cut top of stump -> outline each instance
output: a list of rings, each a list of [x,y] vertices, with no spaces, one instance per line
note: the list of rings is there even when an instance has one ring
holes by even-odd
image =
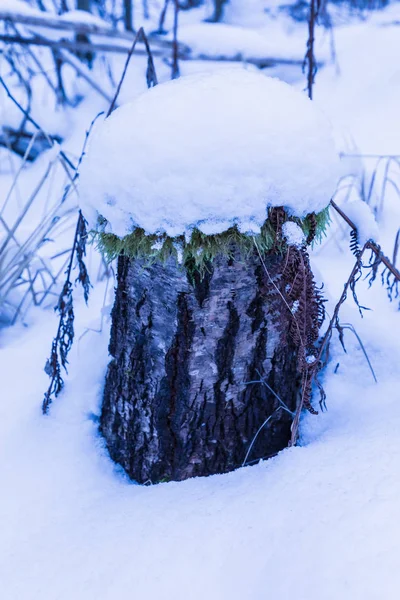
[[[171,237],[188,234],[195,228],[208,235],[222,232],[235,225],[244,233],[258,233],[266,219],[268,207],[283,206],[288,214],[301,218],[312,212],[318,213],[327,206],[336,186],[340,169],[329,122],[316,106],[301,92],[280,80],[242,69],[229,69],[221,71],[194,75],[159,85],[118,109],[97,127],[90,140],[87,154],[82,162],[79,185],[82,211],[94,230],[99,216],[107,220],[106,230],[122,238],[139,227],[147,234],[164,233]]]

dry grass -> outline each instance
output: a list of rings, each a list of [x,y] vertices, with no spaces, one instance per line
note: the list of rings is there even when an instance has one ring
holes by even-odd
[[[19,316],[23,317],[31,305],[39,306],[51,299],[53,303],[56,295],[55,287],[59,276],[63,271],[68,257],[69,248],[66,240],[66,248],[59,244],[55,245],[53,240],[67,238],[76,218],[76,201],[72,197],[76,192],[72,186],[68,198],[61,198],[58,192],[60,177],[65,181],[72,181],[73,174],[63,160],[59,153],[52,152],[38,171],[40,171],[32,188],[27,194],[26,185],[21,185],[29,168],[26,155],[16,167],[14,156],[3,149],[13,174],[11,183],[0,205],[0,317],[3,322],[14,323]]]

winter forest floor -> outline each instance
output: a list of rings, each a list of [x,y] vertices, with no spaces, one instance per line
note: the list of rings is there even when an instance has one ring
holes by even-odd
[[[322,378],[327,397],[327,412],[303,416],[299,446],[284,451],[271,460],[228,474],[144,488],[133,484],[111,463],[97,429],[101,394],[108,357],[109,319],[113,283],[96,282],[88,308],[80,298],[76,308],[76,341],[71,353],[66,388],[45,419],[39,409],[48,381],[43,369],[58,321],[52,310],[32,309],[24,322],[0,331],[0,378],[3,398],[0,407],[0,595],[6,600],[93,600],[136,599],[285,600],[397,600],[399,587],[400,405],[399,378],[400,350],[400,315],[395,302],[390,303],[379,279],[369,288],[362,280],[356,289],[360,303],[372,309],[362,317],[350,296],[341,312],[341,323],[352,323],[361,338],[378,380],[376,384],[357,340],[349,330],[345,330],[346,354],[334,334],[330,360]],[[400,17],[400,9],[391,8],[364,21],[357,20],[335,29],[336,63],[321,68],[316,77],[315,98],[335,124],[340,151],[356,154],[400,154],[400,67],[400,26],[386,24]],[[326,240],[313,250],[313,267],[328,299],[328,314],[332,311],[355,260],[348,248],[348,230],[335,220]],[[400,199],[393,185],[385,192],[383,209],[379,214],[380,243],[390,257],[400,220]],[[68,115],[70,131],[66,144],[78,151],[89,122],[103,106],[89,95],[76,116]],[[346,173],[359,173],[363,167],[370,176],[377,164],[376,158],[343,158]],[[268,71],[304,89],[304,79],[300,69],[279,68]],[[124,101],[138,91],[140,68],[132,65],[132,73],[124,89]],[[200,62],[182,64],[183,73],[204,68]],[[0,174],[0,193],[9,187],[9,176]],[[382,198],[379,186],[371,201],[372,207]],[[159,64],[162,79],[168,77],[165,65]],[[25,184],[39,167],[35,162]],[[277,41],[276,54],[285,50]]]

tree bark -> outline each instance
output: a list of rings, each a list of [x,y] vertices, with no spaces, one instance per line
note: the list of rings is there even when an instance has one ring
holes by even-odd
[[[113,460],[120,464],[131,478],[141,483],[177,480],[230,471],[242,465],[251,446],[247,463],[269,457],[286,447],[289,441],[292,414],[281,405],[295,411],[299,385],[297,351],[289,337],[291,315],[277,290],[282,269],[282,256],[272,253],[265,258],[268,277],[256,253],[245,260],[217,257],[208,267],[203,278],[195,271],[192,279],[173,256],[165,263],[148,264],[121,256],[118,265],[118,284],[112,316],[110,351],[112,358],[107,371],[101,418],[101,429]]]

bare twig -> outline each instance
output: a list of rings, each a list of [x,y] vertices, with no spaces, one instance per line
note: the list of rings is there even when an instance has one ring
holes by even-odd
[[[178,59],[179,55],[178,32],[178,26],[179,4],[179,0],[174,0],[174,17],[173,34],[172,57],[172,69],[171,78],[175,79],[179,78],[180,74],[179,64]]]
[[[355,294],[354,287],[357,275],[361,273],[362,263],[362,258],[366,250],[369,249],[378,257],[378,265],[381,261],[394,277],[396,281],[400,281],[400,273],[390,261],[382,252],[379,246],[374,241],[369,240],[357,254],[356,261],[346,282],[342,293],[336,305],[327,329],[320,343],[317,358],[315,362],[310,368],[308,376],[311,383],[315,380],[322,365],[322,356],[330,341],[333,329],[337,328],[340,335],[340,330],[341,326],[338,318],[340,309],[347,297],[350,288],[353,292],[353,296],[358,304]],[[297,440],[300,414],[303,407],[304,400],[302,399],[297,409],[295,418],[292,425],[292,432],[291,445],[295,445]],[[331,205],[346,222],[351,228],[355,232],[357,228],[350,218],[332,200]],[[353,327],[344,326],[351,329],[358,339],[366,357],[375,380],[377,380],[371,364],[359,337]]]
[[[161,35],[163,35],[167,33],[167,32],[164,28],[164,26],[167,10],[169,4],[169,0],[165,0],[163,7],[160,14],[159,23],[157,33]]]
[[[382,252],[380,248],[373,240],[369,240],[366,244],[366,247],[372,250],[374,253],[398,281],[400,281],[400,272]],[[356,225],[352,221],[332,199],[331,201],[331,205],[342,218],[344,220],[345,220],[352,230],[357,230]]]
[[[300,417],[304,404],[304,391],[308,382],[311,385],[321,367],[322,363],[322,356],[325,349],[330,341],[333,329],[338,321],[338,315],[341,307],[347,297],[348,292],[351,287],[352,283],[359,272],[361,267],[361,259],[363,254],[366,249],[366,244],[361,251],[351,272],[349,277],[344,286],[344,288],[339,300],[335,307],[333,314],[325,334],[323,337],[319,347],[318,355],[314,363],[310,366],[309,371],[306,375],[306,380],[302,386],[302,395],[297,407],[296,414],[292,426],[292,431],[291,435],[290,446],[294,446],[297,442]]]
[[[313,88],[315,77],[317,70],[317,66],[314,54],[315,32],[315,27],[318,17],[320,6],[320,0],[310,0],[310,9],[308,23],[308,33],[307,50],[303,65],[303,71],[307,66],[307,89],[309,98],[312,99],[313,95]]]
[[[49,86],[57,96],[57,91],[55,86],[51,80],[48,74],[44,68],[34,52],[28,46],[26,51],[29,55],[36,66],[37,67]],[[20,37],[20,33],[12,21],[11,25],[16,35]]]
[[[246,453],[246,455],[241,466],[243,467],[246,466],[249,457],[252,449],[259,435],[262,430],[274,416],[277,412],[283,408],[282,406],[278,406],[269,416],[262,424],[257,431],[252,440]]]
[[[351,323],[337,323],[336,327],[339,331],[339,338],[342,344],[343,349],[346,353],[346,350],[341,335],[341,331],[346,329],[351,331],[354,335],[358,341],[365,358],[369,367],[375,383],[379,383],[378,382],[376,375],[369,357],[364,345],[359,335],[354,327]]]
[[[395,239],[394,247],[393,252],[393,257],[392,261],[394,266],[396,266],[397,259],[400,241],[400,228],[397,232]]]
[[[128,54],[121,77],[107,113],[106,118],[110,116],[116,106],[116,104],[122,85],[124,81],[131,58],[134,51],[139,40],[144,41],[148,58],[148,65],[146,77],[148,88],[158,83],[151,50],[144,29],[141,27],[138,31]]]
[[[72,55],[67,56],[64,52],[58,50],[58,55],[63,62],[73,67],[78,74],[83,79],[101,96],[108,102],[111,102],[111,96],[101,88],[97,82],[87,73],[88,69],[84,67],[85,66]]]
[[[238,53],[231,55],[212,55],[201,52],[197,53],[190,51],[186,52],[180,52],[179,57],[181,61],[192,60],[199,60],[209,62],[225,62],[230,63],[235,62],[251,64],[261,69],[272,67],[279,65],[296,66],[302,67],[304,63],[304,60],[292,58],[294,59],[283,58],[276,56],[250,56],[246,54]],[[322,66],[324,62],[317,62],[316,66]],[[182,47],[181,42],[178,46]]]
[[[54,146],[54,141],[41,127],[21,105],[15,98],[11,93],[4,80],[0,74],[0,83],[5,90],[9,98],[19,109],[25,116],[28,121],[47,138],[51,146]],[[59,153],[71,169],[75,172],[75,167],[65,153],[60,149]]]
[[[371,154],[351,153],[341,152],[339,157],[350,158],[356,158],[377,159],[383,159],[387,158],[400,159],[400,155],[392,154]]]

